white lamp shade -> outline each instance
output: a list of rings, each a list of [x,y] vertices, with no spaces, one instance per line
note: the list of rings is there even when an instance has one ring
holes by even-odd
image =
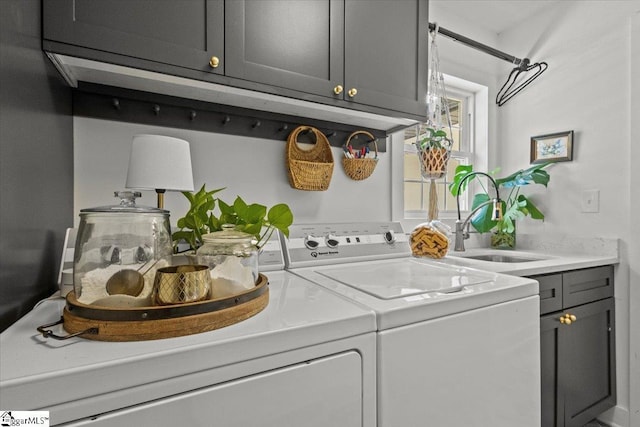
[[[137,135],[133,138],[126,183],[126,188],[135,189],[157,189],[179,191],[194,191],[193,178],[189,143],[185,140],[159,135]]]

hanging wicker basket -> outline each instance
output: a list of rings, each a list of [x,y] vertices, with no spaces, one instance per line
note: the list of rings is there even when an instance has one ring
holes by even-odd
[[[356,131],[349,136],[344,148],[346,154],[353,155],[352,139],[360,135],[364,135],[370,138],[365,144],[366,146],[373,142],[375,157],[372,158],[363,156],[358,158],[352,157],[344,157],[342,160],[344,171],[352,180],[363,180],[369,177],[374,171],[378,161],[378,152],[376,139],[370,132],[364,131]]]
[[[332,176],[334,164],[333,156],[329,142],[327,138],[322,132],[315,128],[308,126],[300,126],[293,130],[288,136],[286,152],[286,162],[288,171],[288,175],[291,187],[301,190],[312,191],[324,191],[328,189]],[[315,145],[309,150],[302,150],[298,144],[297,138],[304,131],[310,131],[315,135],[316,141]]]
[[[422,176],[426,179],[438,179],[442,177],[446,174],[450,151],[446,148],[426,147],[426,148],[418,150],[418,156],[420,160],[421,170]]]

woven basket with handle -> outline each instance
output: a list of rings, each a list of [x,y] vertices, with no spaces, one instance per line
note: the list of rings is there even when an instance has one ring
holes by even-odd
[[[343,158],[342,161],[345,173],[353,180],[363,180],[369,177],[375,169],[378,159],[378,154],[376,138],[369,132],[365,131],[356,131],[350,135],[345,145],[345,149],[348,150],[352,147],[352,139],[357,137],[359,135],[364,135],[369,138],[366,144],[373,142],[375,153],[375,158]]]
[[[328,189],[332,176],[334,164],[333,156],[329,142],[326,136],[316,128],[308,126],[300,126],[293,130],[288,137],[286,151],[286,162],[288,171],[288,175],[291,187],[301,190],[312,191],[324,191]],[[310,150],[303,150],[298,143],[298,136],[305,131],[310,131],[315,135],[316,143]]]

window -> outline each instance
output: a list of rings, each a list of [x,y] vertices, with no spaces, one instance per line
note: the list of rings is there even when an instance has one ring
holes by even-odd
[[[447,94],[451,120],[451,137],[453,141],[446,176],[435,181],[440,217],[453,217],[456,212],[456,199],[451,196],[448,187],[452,181],[456,167],[461,164],[474,164],[474,113],[475,97],[474,93],[460,89],[447,87]],[[426,218],[428,209],[430,186],[430,180],[425,180],[420,173],[420,165],[415,146],[417,126],[405,130],[404,137],[404,206],[405,218]],[[461,205],[465,210],[468,205],[468,197],[466,193],[460,196]],[[449,134],[449,129],[444,130]]]
[[[444,74],[448,97],[453,104],[452,109],[458,109],[454,112],[452,131],[456,144],[448,165],[448,176],[436,181],[439,204],[439,219],[453,227],[453,218],[457,218],[455,198],[451,197],[447,185],[452,179],[457,164],[473,164],[475,170],[487,170],[489,161],[488,143],[490,134],[489,127],[489,117],[490,107],[488,86]],[[421,176],[416,152],[411,139],[415,137],[416,128],[408,128],[390,136],[392,153],[391,214],[392,219],[401,223],[404,230],[411,230],[418,224],[426,221],[428,209],[430,181],[424,181]],[[467,212],[475,190],[475,182],[470,182],[469,189],[460,196],[462,210]]]

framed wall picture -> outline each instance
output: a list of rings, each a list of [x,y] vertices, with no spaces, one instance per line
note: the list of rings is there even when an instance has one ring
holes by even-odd
[[[573,140],[574,130],[545,135],[531,137],[530,162],[533,163],[558,162],[565,161],[571,161],[573,157]]]

